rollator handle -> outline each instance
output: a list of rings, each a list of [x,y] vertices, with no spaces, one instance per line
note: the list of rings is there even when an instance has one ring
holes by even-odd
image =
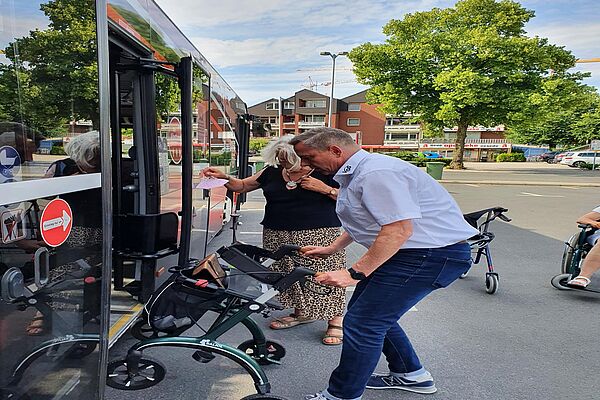
[[[299,252],[301,248],[301,246],[288,244],[285,244],[275,251],[274,251],[270,257],[271,258],[275,260],[278,260],[284,257],[284,256],[293,254],[295,252]]]

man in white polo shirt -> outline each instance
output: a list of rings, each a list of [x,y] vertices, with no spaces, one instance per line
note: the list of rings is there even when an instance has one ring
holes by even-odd
[[[379,154],[371,154],[361,149],[345,131],[329,128],[317,128],[296,136],[291,142],[304,163],[325,174],[333,175],[339,186],[336,210],[345,232],[329,247],[306,246],[301,250],[307,255],[327,257],[355,241],[369,249],[350,269],[331,272],[316,277],[320,283],[343,287],[356,285],[343,323],[344,339],[340,363],[331,375],[328,388],[305,399],[324,400],[360,400],[365,389],[399,389],[426,394],[437,391],[431,375],[421,364],[407,336],[398,323],[402,315],[435,289],[446,287],[471,267],[470,249],[465,240],[479,232],[465,222],[457,203],[442,186],[420,169],[402,160]],[[388,362],[389,372],[383,375],[373,374],[382,351]]]

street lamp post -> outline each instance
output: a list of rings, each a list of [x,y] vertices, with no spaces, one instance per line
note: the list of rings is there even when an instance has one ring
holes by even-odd
[[[344,52],[335,53],[327,52],[321,52],[320,55],[323,56],[330,56],[332,59],[332,69],[331,86],[330,99],[329,108],[328,123],[328,127],[331,127],[332,119],[332,113],[334,96],[335,68],[336,58],[339,56],[345,56],[349,53],[344,51]]]

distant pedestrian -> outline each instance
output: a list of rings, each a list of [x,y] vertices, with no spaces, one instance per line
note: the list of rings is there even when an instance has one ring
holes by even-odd
[[[285,244],[304,246],[317,243],[327,247],[340,236],[340,222],[335,212],[335,202],[338,184],[332,179],[308,167],[302,167],[299,158],[290,144],[291,136],[285,136],[271,141],[263,151],[263,157],[268,166],[250,177],[243,179],[238,179],[227,175],[217,168],[209,167],[202,171],[204,176],[228,179],[227,188],[238,193],[245,193],[261,188],[266,199],[265,214],[261,223],[263,227],[263,247],[273,251]],[[329,295],[325,296],[302,290],[299,284],[295,285],[280,295],[280,302],[287,308],[294,309],[293,314],[273,320],[270,324],[271,329],[285,329],[319,320],[326,320],[329,324],[321,341],[326,345],[339,345],[342,341],[342,318],[345,307],[345,289],[337,288]],[[345,252],[340,252],[328,259],[306,258],[306,264],[310,264],[310,268],[319,272],[327,272],[344,269],[346,262]],[[296,266],[289,256],[271,265],[273,270],[288,273]]]
[[[328,388],[305,399],[324,400],[356,400],[361,398],[365,389],[398,389],[427,394],[437,391],[432,376],[422,365],[409,340],[398,321],[407,311],[435,289],[446,287],[470,268],[470,249],[466,239],[476,234],[476,230],[466,223],[456,202],[442,186],[418,168],[399,159],[379,154],[371,154],[361,149],[345,131],[329,128],[317,128],[298,135],[292,141],[296,151],[306,165],[326,175],[333,175],[340,186],[337,202],[337,212],[345,232],[329,246],[307,246],[302,250],[306,255],[326,257],[335,255],[354,240],[369,249],[350,269],[330,272],[317,277],[318,282],[339,287],[356,286],[344,320],[344,340],[340,362],[331,375]],[[382,352],[388,361],[389,371],[383,374],[373,374]]]

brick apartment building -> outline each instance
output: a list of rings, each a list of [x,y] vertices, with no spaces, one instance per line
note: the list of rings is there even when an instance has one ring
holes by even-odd
[[[408,151],[435,151],[451,158],[453,152],[456,135],[456,128],[445,129],[444,138],[424,138],[420,124],[411,122],[411,115],[397,116],[385,115],[377,110],[377,105],[368,104],[366,100],[366,90],[341,99],[334,99],[332,110],[332,127],[341,129],[352,135],[365,150],[386,152],[407,150]],[[310,90],[304,89],[287,98],[273,98],[249,107],[248,112],[267,129],[267,136],[276,136],[290,134],[297,134],[314,127],[327,126],[329,107],[329,97]],[[511,151],[511,144],[505,140],[503,126],[489,128],[477,126],[468,128],[465,153],[465,160],[494,160],[493,154]]]

